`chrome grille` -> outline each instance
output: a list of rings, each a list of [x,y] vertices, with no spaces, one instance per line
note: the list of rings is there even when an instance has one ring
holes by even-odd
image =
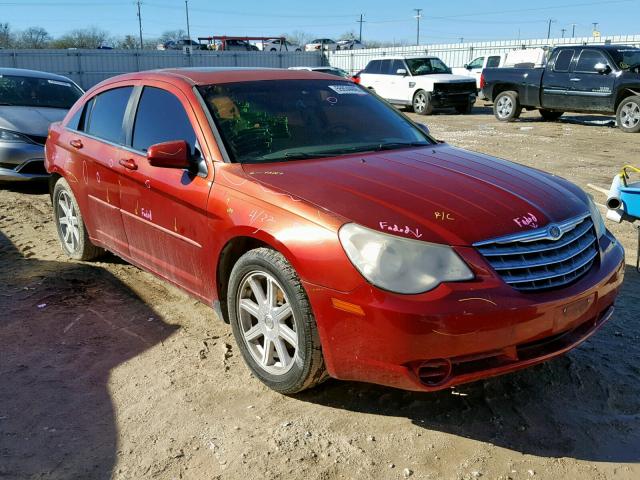
[[[598,256],[598,247],[596,234],[590,215],[587,214],[556,225],[551,225],[528,232],[476,243],[474,245],[507,284],[520,291],[536,291],[564,286],[578,279],[592,267]],[[557,233],[554,239],[552,233]]]

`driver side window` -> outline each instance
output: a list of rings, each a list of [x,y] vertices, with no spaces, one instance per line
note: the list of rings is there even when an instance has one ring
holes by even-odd
[[[182,104],[175,95],[167,91],[153,87],[144,87],[137,109],[133,132],[132,147],[138,151],[146,152],[149,146],[159,143],[178,140],[185,140],[190,147],[192,159],[200,156],[197,146],[197,140],[194,130]]]

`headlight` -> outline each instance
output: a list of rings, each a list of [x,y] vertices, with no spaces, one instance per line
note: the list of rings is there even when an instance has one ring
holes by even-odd
[[[401,238],[369,229],[356,224],[351,223],[342,226],[339,232],[339,239],[349,259],[365,278],[373,285],[392,292],[404,294],[413,294],[422,293],[433,289],[444,281],[463,281],[473,279],[474,275],[468,267],[452,249],[448,246]]]
[[[0,141],[11,143],[32,143],[28,138],[21,134],[4,129],[0,128]]]
[[[602,216],[599,209],[595,204],[591,196],[589,196],[588,200],[591,217],[594,224],[595,230],[596,230],[597,238],[601,238],[606,232],[606,227]]]

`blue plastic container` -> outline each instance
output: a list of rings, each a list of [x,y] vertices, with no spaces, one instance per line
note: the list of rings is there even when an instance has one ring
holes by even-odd
[[[636,182],[628,185],[625,187],[620,187],[620,199],[622,202],[624,207],[624,211],[629,215],[640,219],[640,182]]]

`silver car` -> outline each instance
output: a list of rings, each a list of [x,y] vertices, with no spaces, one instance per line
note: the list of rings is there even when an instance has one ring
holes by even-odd
[[[8,68],[0,68],[0,181],[47,179],[48,175],[44,167],[44,148],[50,123],[62,120],[68,110],[83,93],[82,89],[68,78],[61,76],[38,71]]]

